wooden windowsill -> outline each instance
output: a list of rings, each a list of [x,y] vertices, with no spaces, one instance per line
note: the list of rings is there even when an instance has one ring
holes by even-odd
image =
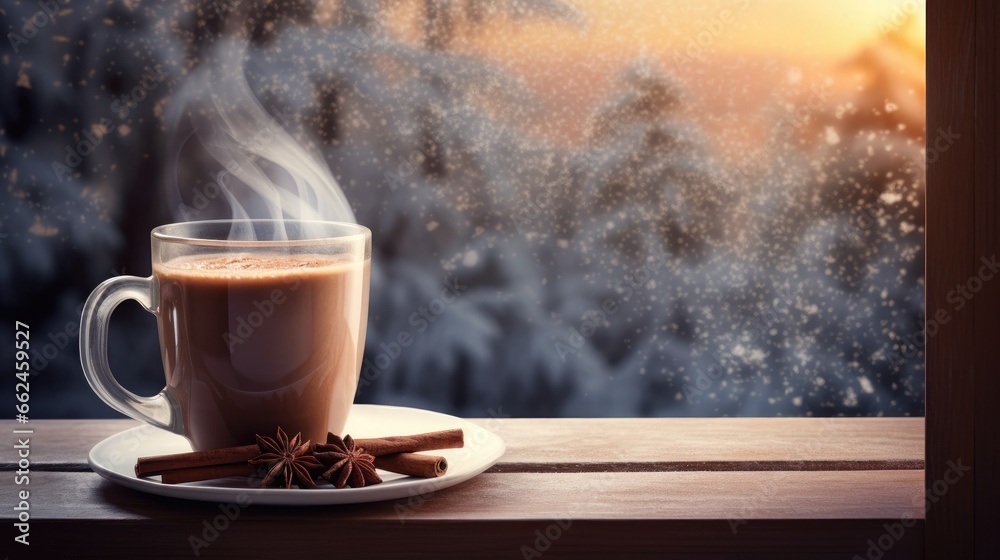
[[[494,468],[471,481],[426,497],[353,506],[289,508],[250,506],[200,554],[206,557],[364,553],[370,558],[397,556],[436,558],[622,558],[671,553],[700,558],[865,558],[871,542],[892,543],[882,558],[922,558],[924,522],[924,420],[920,418],[838,419],[483,419],[474,421],[501,435],[509,450]],[[193,554],[188,537],[202,535],[203,521],[219,514],[219,505],[163,498],[126,489],[102,479],[87,467],[87,452],[101,439],[137,424],[127,420],[32,420],[31,485],[31,551],[74,543],[74,555],[121,553],[145,556],[186,557]],[[3,522],[11,528],[17,487],[12,473],[2,478]],[[889,526],[910,518],[917,520],[898,537],[883,537]],[[17,468],[6,453],[1,467],[9,472]],[[1,421],[8,433],[19,426],[11,421]],[[540,540],[547,530],[558,538]]]

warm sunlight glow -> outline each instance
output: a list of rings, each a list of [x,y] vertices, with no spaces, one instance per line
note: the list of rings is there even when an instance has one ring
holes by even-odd
[[[924,2],[915,0],[847,0],[835,2],[805,2],[798,0],[716,0],[695,3],[673,0],[575,0],[571,2],[584,14],[583,33],[544,21],[528,25],[518,22],[515,30],[497,27],[492,34],[484,34],[483,44],[510,54],[521,53],[537,48],[547,49],[557,44],[561,49],[600,50],[627,56],[659,49],[667,50],[686,49],[693,41],[703,49],[710,49],[719,54],[728,52],[746,54],[836,59],[847,55],[866,44],[879,41],[886,33],[905,27],[904,35],[922,48],[925,41]],[[518,35],[518,42],[510,41],[512,31]]]

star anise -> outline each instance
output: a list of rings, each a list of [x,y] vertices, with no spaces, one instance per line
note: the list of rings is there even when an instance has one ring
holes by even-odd
[[[312,454],[313,448],[311,441],[301,442],[301,432],[290,439],[279,426],[276,438],[257,435],[257,442],[262,454],[249,461],[252,465],[265,465],[268,470],[263,480],[264,486],[272,485],[277,479],[278,484],[288,488],[296,481],[300,487],[316,488],[310,471],[316,471],[324,467]],[[283,476],[283,480],[278,480],[278,476]]]
[[[315,456],[328,469],[319,476],[328,480],[337,488],[343,488],[347,483],[352,487],[357,488],[382,482],[373,464],[374,456],[365,453],[363,448],[357,447],[352,437],[348,435],[343,438],[331,434],[330,441],[325,444],[317,444]]]

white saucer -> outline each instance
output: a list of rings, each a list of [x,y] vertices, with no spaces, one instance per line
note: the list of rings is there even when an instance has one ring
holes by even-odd
[[[244,476],[210,481],[171,485],[160,483],[158,478],[140,479],[133,473],[137,457],[191,451],[190,445],[184,437],[150,426],[139,426],[116,434],[95,445],[89,453],[89,463],[93,470],[110,481],[141,491],[171,497],[214,502],[246,502],[270,505],[321,505],[358,503],[397,499],[423,495],[464,482],[483,472],[498,461],[505,451],[505,444],[496,434],[460,418],[431,411],[411,408],[375,405],[354,405],[345,432],[355,438],[364,438],[413,434],[455,428],[463,428],[466,446],[461,449],[434,450],[429,453],[446,457],[449,471],[441,477],[433,479],[417,478],[381,471],[382,483],[364,487],[338,489],[324,484],[316,489],[283,489],[252,487]]]

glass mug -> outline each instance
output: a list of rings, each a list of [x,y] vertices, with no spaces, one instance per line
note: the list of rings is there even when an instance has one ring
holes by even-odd
[[[347,223],[286,220],[216,220],[163,225],[152,230],[152,277],[119,276],[98,285],[86,302],[81,319],[80,340],[81,364],[90,386],[108,405],[128,416],[185,436],[196,450],[252,444],[256,434],[273,435],[279,426],[291,435],[301,432],[305,439],[325,442],[327,431],[341,434],[354,400],[365,342],[369,299],[371,232],[366,227]],[[140,397],[122,387],[113,377],[107,359],[108,322],[115,307],[126,299],[134,299],[156,316],[166,387],[155,397]]]

